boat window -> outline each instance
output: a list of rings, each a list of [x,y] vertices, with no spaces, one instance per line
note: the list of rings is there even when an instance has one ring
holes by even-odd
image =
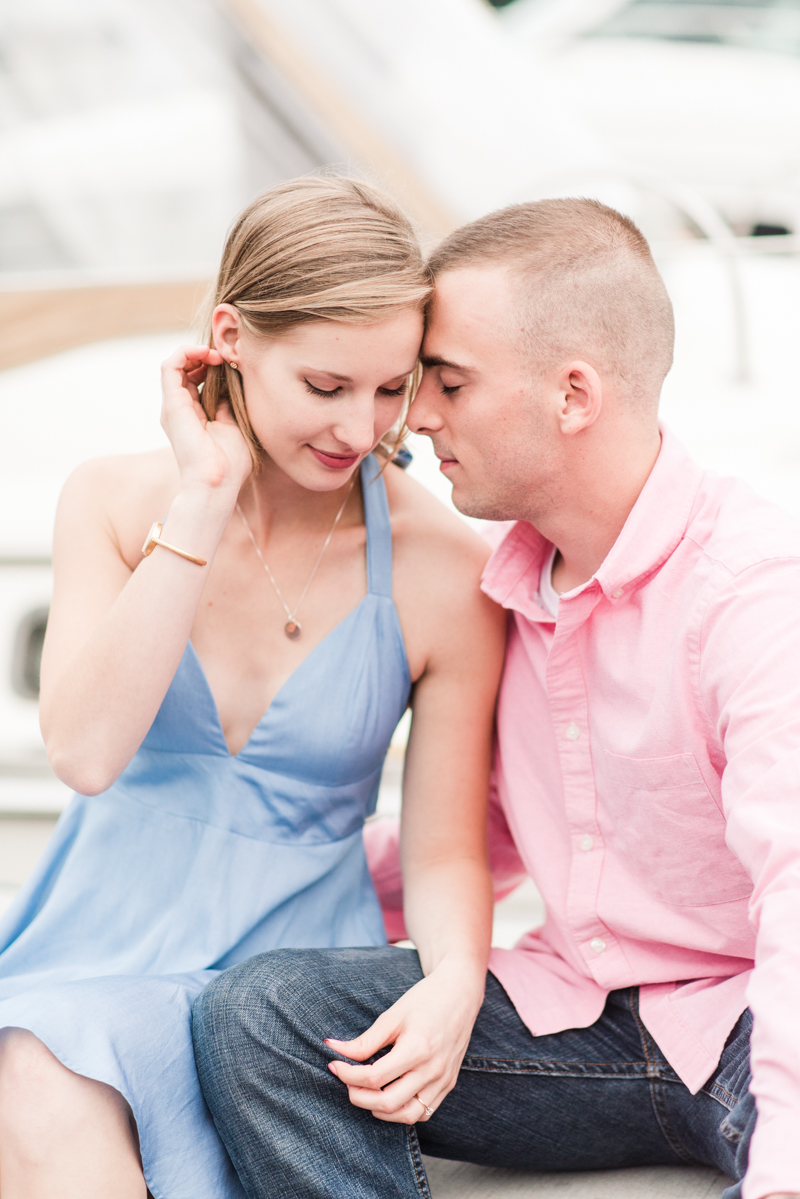
[[[24,698],[38,699],[40,686],[40,669],[43,644],[49,611],[47,608],[38,608],[26,614],[18,626],[15,641],[12,663],[12,685],[15,692]]]
[[[587,33],[594,37],[638,37],[655,39],[728,45],[742,48],[800,54],[800,0],[704,0],[695,4],[684,0],[633,0]]]

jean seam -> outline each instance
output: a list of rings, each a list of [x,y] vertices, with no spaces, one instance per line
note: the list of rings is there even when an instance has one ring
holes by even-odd
[[[533,1059],[506,1060],[502,1059],[473,1059],[464,1059],[461,1069],[470,1072],[522,1075],[530,1075],[555,1078],[618,1079],[623,1078],[638,1079],[650,1077],[646,1062],[615,1063],[564,1063],[557,1060],[544,1059],[537,1061]]]
[[[414,1172],[417,1189],[423,1199],[432,1199],[422,1158],[417,1134],[415,1126],[408,1126],[407,1131],[408,1148]]]
[[[588,1062],[572,1061],[563,1061],[559,1059],[540,1059],[514,1058],[510,1059],[500,1058],[466,1057],[463,1062],[482,1063],[489,1063],[493,1066],[503,1066],[509,1064],[515,1066],[526,1065],[537,1066],[542,1065],[563,1066],[572,1069],[578,1069],[588,1066],[592,1067],[596,1066],[614,1069],[618,1067],[629,1068],[637,1068],[647,1063],[639,1061],[622,1062],[618,1061],[611,1062],[595,1061]]]
[[[637,1027],[648,1068],[648,1076],[650,1080],[651,1100],[655,1116],[666,1142],[679,1158],[688,1164],[698,1164],[697,1159],[684,1148],[679,1139],[671,1122],[666,1106],[662,1079],[659,1064],[651,1055],[649,1035],[641,1019],[638,1008],[638,990],[631,989],[629,1000],[630,1010]]]

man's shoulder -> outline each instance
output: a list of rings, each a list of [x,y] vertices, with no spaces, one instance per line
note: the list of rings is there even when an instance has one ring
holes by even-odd
[[[800,519],[760,495],[741,479],[721,477],[706,471],[703,478],[685,535],[696,544],[704,555],[735,576],[761,564],[794,558],[800,566]]]

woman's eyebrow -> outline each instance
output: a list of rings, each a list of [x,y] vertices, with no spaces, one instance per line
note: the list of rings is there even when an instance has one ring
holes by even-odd
[[[302,369],[308,372],[316,374],[322,374],[342,382],[348,383],[352,382],[352,378],[348,376],[342,375],[325,368],[307,367]]]

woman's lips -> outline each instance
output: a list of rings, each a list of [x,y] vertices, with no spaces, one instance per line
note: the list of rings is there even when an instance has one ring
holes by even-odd
[[[328,467],[335,470],[344,470],[350,468],[358,462],[360,454],[355,454],[343,455],[326,452],[318,449],[312,446],[308,446],[319,462]]]

